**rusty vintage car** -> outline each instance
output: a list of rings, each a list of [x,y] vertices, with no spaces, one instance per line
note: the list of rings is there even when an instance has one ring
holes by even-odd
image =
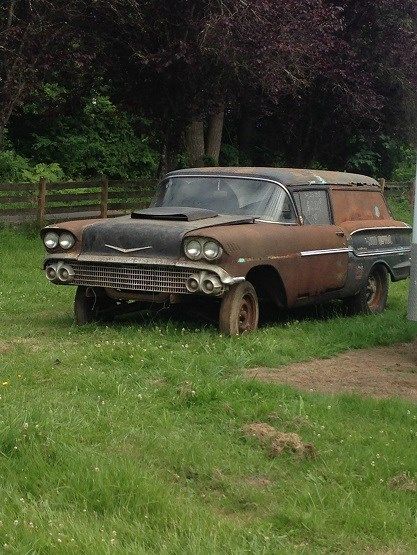
[[[123,306],[139,303],[194,303],[203,297],[218,305],[220,330],[226,334],[235,335],[257,329],[260,302],[282,309],[341,298],[349,313],[379,313],[386,307],[389,282],[408,278],[410,269],[410,226],[392,218],[377,180],[365,176],[346,173],[298,169],[217,167],[174,171],[164,177],[150,207],[116,218],[66,222],[46,227],[41,233],[47,251],[44,267],[48,280],[55,284],[77,285],[74,308],[76,323],[82,324],[110,317]]]

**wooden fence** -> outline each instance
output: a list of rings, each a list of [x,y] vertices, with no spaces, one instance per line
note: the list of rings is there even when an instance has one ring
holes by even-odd
[[[68,219],[78,219],[99,217],[104,218],[148,205],[153,197],[157,181],[152,179],[142,179],[134,181],[124,181],[108,180],[104,177],[96,180],[77,182],[60,182],[50,183],[41,178],[38,184],[27,183],[5,184],[0,184],[0,221],[18,222],[23,221],[35,221],[41,226],[46,222]]]
[[[404,182],[390,182],[380,178],[379,182],[381,186],[385,193],[385,194],[392,195],[398,194],[399,195],[411,195],[414,189],[414,181]]]
[[[143,179],[132,181],[108,180],[104,177],[96,180],[77,182],[60,182],[50,183],[41,178],[38,184],[28,183],[0,184],[0,222],[10,222],[35,221],[41,226],[46,222],[70,219],[78,219],[99,217],[104,218],[148,205],[155,191],[157,182],[153,179]],[[386,195],[400,194],[407,195],[411,200],[411,193],[413,189],[413,182],[387,182],[381,178],[380,183]]]

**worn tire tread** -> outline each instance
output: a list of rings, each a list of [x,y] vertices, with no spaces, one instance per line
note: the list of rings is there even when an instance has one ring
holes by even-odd
[[[256,291],[252,284],[247,280],[236,285],[226,292],[226,293],[222,300],[219,316],[219,327],[222,334],[229,335],[238,335],[238,328],[236,324],[238,317],[239,304],[245,295],[250,294],[253,296],[256,302],[256,309],[255,324],[250,331],[254,331],[257,328],[259,319],[259,305]]]

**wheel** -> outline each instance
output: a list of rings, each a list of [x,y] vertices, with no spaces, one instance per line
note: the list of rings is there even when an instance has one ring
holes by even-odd
[[[78,285],[74,302],[74,314],[76,325],[83,325],[98,321],[111,321],[115,315],[112,311],[116,308],[116,302],[108,297],[103,290]]]
[[[380,265],[373,267],[368,277],[367,283],[362,287],[358,293],[344,300],[348,314],[375,314],[383,312],[386,307],[389,283],[388,272],[385,266]]]
[[[246,281],[232,287],[224,296],[221,303],[219,318],[219,323],[220,331],[226,335],[240,335],[257,329],[259,318],[259,309],[258,298],[255,290],[250,282]]]

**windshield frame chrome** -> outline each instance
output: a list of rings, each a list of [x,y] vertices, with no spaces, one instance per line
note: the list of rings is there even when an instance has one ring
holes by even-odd
[[[159,184],[158,189],[168,180],[178,178],[190,178],[194,177],[199,178],[228,178],[244,180],[259,181],[271,183],[280,187],[286,194],[289,197],[297,222],[279,222],[271,220],[265,220],[261,218],[253,218],[258,222],[291,226],[298,226],[303,224],[303,222],[289,189],[282,183],[276,180],[268,178],[253,176],[245,176],[223,173],[212,173],[208,174],[200,173],[183,173],[176,175],[169,175],[163,178]],[[159,190],[153,199],[156,200]]]

